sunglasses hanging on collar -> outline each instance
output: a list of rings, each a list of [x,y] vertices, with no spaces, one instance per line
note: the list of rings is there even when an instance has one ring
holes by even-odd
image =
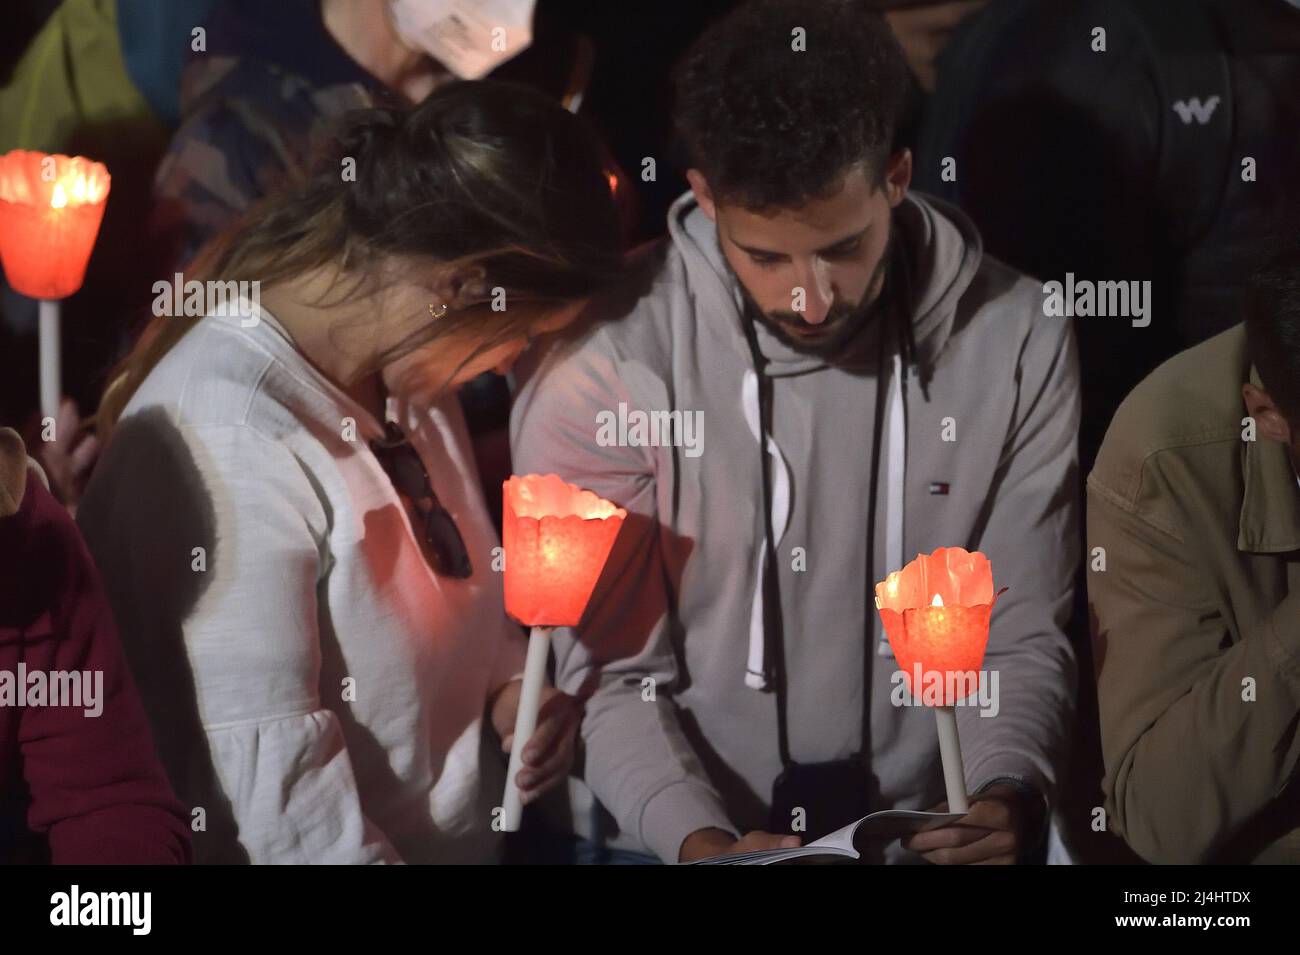
[[[385,425],[385,437],[370,442],[370,448],[396,490],[411,502],[417,533],[421,533],[432,568],[437,575],[455,578],[469,578],[472,574],[472,564],[463,538],[451,515],[438,499],[420,456],[400,427],[389,420]]]

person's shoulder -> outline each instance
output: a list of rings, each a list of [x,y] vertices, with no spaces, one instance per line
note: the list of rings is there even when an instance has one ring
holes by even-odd
[[[182,75],[182,121],[180,129],[200,128],[214,117],[247,115],[250,110],[287,115],[299,115],[311,109],[311,99],[321,86],[261,57],[224,52],[193,59],[184,68]]]
[[[159,406],[166,408],[177,422],[192,426],[246,424],[252,404],[252,396],[260,389],[275,356],[248,335],[222,324],[230,320],[207,317],[201,319],[167,351],[143,380],[124,410],[124,418],[142,409]]]
[[[154,193],[161,197],[190,197],[195,203],[210,195],[227,206],[242,209],[274,187],[285,183],[307,163],[314,133],[323,120],[367,104],[355,91],[321,90],[300,78],[262,62],[224,58],[225,72],[188,105],[155,177]]]
[[[1048,313],[1043,283],[1011,266],[985,250],[981,250],[980,262],[957,304],[953,332],[954,336],[971,336],[978,341],[980,350],[994,346],[998,352],[1017,356],[1018,360],[1039,360],[1052,362],[1074,334],[1070,319]]]
[[[1024,317],[1027,323],[1036,322],[1045,316],[1043,305],[1044,301],[1043,283],[1011,266],[986,250],[982,250],[978,269],[966,293],[967,297],[975,298],[978,304],[994,302]]]
[[[672,301],[685,287],[685,266],[678,248],[666,238],[660,238],[637,247],[627,254],[619,281],[592,302],[593,332],[598,332],[612,342],[643,343],[666,336],[672,312]]]
[[[1240,390],[1249,373],[1244,327],[1239,325],[1171,357],[1142,380],[1122,402],[1111,421],[1088,483],[1091,488],[1132,507],[1142,492],[1145,477],[1172,468],[1176,459],[1194,468],[1208,455],[1231,466],[1239,452],[1245,411]]]
[[[240,480],[292,460],[285,438],[304,433],[303,417],[321,400],[278,353],[275,332],[261,328],[243,329],[233,319],[208,316],[182,336],[149,373],[126,406],[111,435],[100,469],[121,459],[165,464],[177,473],[219,475]],[[128,465],[121,475],[131,484],[137,480]]]
[[[678,297],[685,295],[685,268],[678,253],[667,240],[659,240],[634,249],[627,257],[623,273],[613,286],[594,297],[573,326],[553,338],[544,357],[547,368],[599,360],[616,363],[631,359],[649,366],[656,366],[668,356],[672,341],[672,320]]]

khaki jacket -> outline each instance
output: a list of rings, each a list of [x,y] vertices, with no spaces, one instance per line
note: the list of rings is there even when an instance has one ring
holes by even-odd
[[[1285,445],[1267,440],[1244,440],[1242,383],[1259,380],[1246,356],[1244,328],[1240,325],[1171,359],[1137,387],[1116,414],[1088,482],[1089,602],[1094,623],[1107,821],[1137,853],[1154,863],[1300,862],[1300,786],[1295,782],[1300,739],[1300,488]]]

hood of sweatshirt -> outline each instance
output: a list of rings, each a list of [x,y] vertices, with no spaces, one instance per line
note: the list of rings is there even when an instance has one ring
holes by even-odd
[[[913,296],[912,322],[919,363],[932,365],[940,355],[951,331],[956,301],[968,287],[982,260],[982,242],[972,222],[957,208],[941,200],[911,192],[894,211],[891,225],[897,240],[906,247],[912,272],[910,279]],[[716,228],[689,191],[674,202],[669,215],[669,234],[681,253],[689,275],[692,294],[712,306],[698,310],[698,314],[716,316],[704,331],[721,337],[748,359],[748,348],[741,323],[745,304],[740,284],[726,262],[718,242]],[[827,366],[827,358],[798,351],[782,342],[760,323],[755,323],[759,346],[768,361],[767,373],[775,377],[804,374]]]
[[[896,258],[912,271],[908,279],[915,358],[923,383],[951,335],[958,300],[977,273],[983,252],[977,231],[960,211],[940,201],[918,196],[906,196],[891,221],[896,246],[905,253]],[[670,212],[670,232],[687,270],[690,293],[695,299],[699,334],[714,338],[719,348],[733,348],[746,368],[752,361],[743,328],[746,302],[739,282],[726,263],[718,242],[716,227],[688,192],[677,200]],[[903,353],[900,349],[890,358],[889,389],[885,402],[886,429],[882,461],[887,490],[883,522],[889,529],[884,540],[890,567],[902,567],[902,519],[906,438]],[[831,367],[832,358],[804,353],[785,344],[760,323],[755,323],[757,342],[767,360],[763,374],[778,379],[815,374]],[[788,525],[794,481],[792,462],[773,434],[763,440],[772,461],[773,489],[769,502],[774,541],[778,547]],[[770,675],[766,659],[761,573],[756,571],[752,599],[746,684],[755,689],[768,688]],[[741,392],[745,421],[755,440],[759,440],[760,414],[758,374],[751,370],[745,374]],[[882,321],[876,318],[850,346],[861,354],[880,333]],[[768,547],[761,545],[759,567]]]

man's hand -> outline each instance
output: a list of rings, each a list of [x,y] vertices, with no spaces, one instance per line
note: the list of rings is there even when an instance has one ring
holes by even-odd
[[[516,775],[515,782],[521,790],[522,802],[526,805],[565,779],[572,767],[576,749],[576,737],[583,709],[575,698],[550,687],[543,687],[536,727],[522,754],[522,767]],[[513,745],[513,733],[522,685],[522,680],[514,680],[502,687],[491,704],[491,722],[502,742],[502,753],[510,753]]]
[[[1015,864],[1019,855],[1036,835],[1042,822],[1043,807],[1032,803],[1038,796],[1030,796],[1012,786],[998,783],[972,798],[970,811],[960,819],[942,827],[910,835],[901,841],[903,847],[921,854],[929,861],[936,864]],[[947,801],[934,806],[930,811],[947,812]]]
[[[683,842],[679,851],[679,863],[691,862],[717,855],[782,848],[796,848],[802,844],[797,836],[784,836],[761,831],[751,831],[739,839],[724,830],[712,828],[692,832]]]

